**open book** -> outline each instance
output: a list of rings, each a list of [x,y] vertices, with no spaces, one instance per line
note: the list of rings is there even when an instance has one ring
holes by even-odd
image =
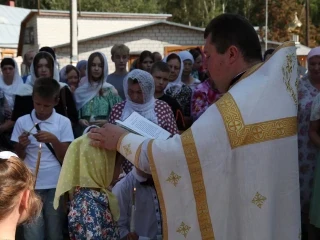
[[[123,121],[115,120],[116,124],[129,131],[143,136],[148,138],[155,139],[165,140],[169,138],[171,134],[170,133],[154,123],[143,117],[139,114],[137,112],[133,112],[128,118]]]

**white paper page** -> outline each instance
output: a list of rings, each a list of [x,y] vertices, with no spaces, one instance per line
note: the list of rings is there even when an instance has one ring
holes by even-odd
[[[157,125],[135,112],[133,112],[126,120],[122,122],[120,121],[116,121],[116,123],[123,126],[129,130],[131,130],[141,135],[152,139],[156,139],[165,140],[169,138],[171,134]]]

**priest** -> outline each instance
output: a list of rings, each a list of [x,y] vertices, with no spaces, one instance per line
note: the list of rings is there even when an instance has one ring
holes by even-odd
[[[288,42],[279,47],[267,61],[262,63],[261,47],[257,34],[251,25],[245,18],[232,14],[223,14],[213,19],[208,25],[204,32],[207,68],[219,91],[225,93],[223,97],[209,108],[183,135],[177,135],[165,141],[153,140],[131,133],[117,126],[108,124],[100,129],[93,129],[89,135],[92,146],[116,150],[129,160],[138,168],[147,173],[152,174],[160,202],[163,221],[163,239],[220,240],[300,240],[300,217],[297,139],[297,61],[294,43]]]

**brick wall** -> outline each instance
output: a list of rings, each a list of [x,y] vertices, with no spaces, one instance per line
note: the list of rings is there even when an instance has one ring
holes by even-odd
[[[169,46],[192,45],[204,45],[203,33],[200,31],[186,29],[181,27],[171,26],[167,24],[159,24],[152,26],[120,34],[79,43],[78,50],[79,48],[79,60],[87,59],[92,52],[96,51],[100,51],[107,55],[109,70],[110,74],[115,70],[114,65],[111,60],[111,56],[110,52],[113,45],[117,43],[124,43],[129,47],[131,52],[139,52],[144,50],[157,51],[164,55],[164,47]],[[59,59],[59,63],[61,67],[69,63],[69,53],[70,49],[69,46],[55,49]]]

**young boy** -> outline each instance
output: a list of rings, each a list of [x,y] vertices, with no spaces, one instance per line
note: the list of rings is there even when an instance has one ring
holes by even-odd
[[[120,210],[120,216],[118,223],[120,234],[120,239],[123,240],[129,239],[150,240],[162,239],[162,228],[160,208],[156,191],[153,183],[152,176],[145,173],[133,167],[133,170],[115,185],[112,191],[117,198]],[[133,201],[135,204],[134,231],[131,230],[131,212]],[[133,194],[135,187],[136,189],[135,194]]]
[[[164,62],[161,61],[159,62],[154,63],[151,69],[151,74],[153,77],[155,84],[155,93],[154,97],[159,100],[161,100],[167,103],[171,108],[174,114],[175,119],[179,130],[184,130],[184,125],[182,111],[181,107],[177,101],[175,99],[164,93],[164,91],[167,86],[169,82],[169,78],[170,70],[168,65]]]
[[[120,97],[125,101],[125,97],[123,87],[123,81],[128,72],[127,69],[127,65],[129,58],[129,54],[130,50],[129,49],[126,45],[122,44],[116,44],[112,47],[111,52],[111,58],[115,65],[115,72],[109,75],[107,79],[107,82],[113,85],[117,90]]]
[[[34,108],[31,114],[24,115],[16,121],[11,139],[14,143],[15,150],[20,158],[24,160],[25,164],[35,173],[37,159],[41,142],[41,156],[40,165],[35,188],[42,200],[43,204],[41,215],[34,223],[24,226],[24,236],[26,240],[41,239],[63,239],[63,221],[61,209],[54,210],[53,203],[56,187],[61,169],[61,165],[68,147],[74,138],[70,120],[62,115],[56,113],[54,107],[59,103],[59,98],[60,86],[56,80],[49,78],[39,78],[35,83],[33,90],[33,100]],[[36,122],[38,127],[34,127]],[[50,151],[49,145],[52,147]]]

